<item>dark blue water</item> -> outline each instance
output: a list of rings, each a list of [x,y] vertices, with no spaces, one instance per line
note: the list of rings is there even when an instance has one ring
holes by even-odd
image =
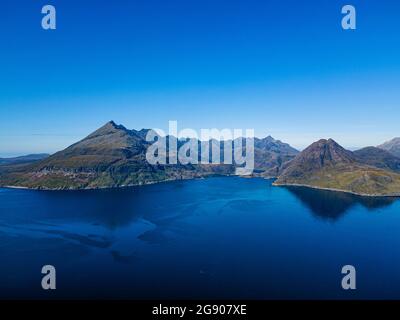
[[[362,298],[400,298],[400,202],[395,199],[380,199],[366,198],[340,193],[299,188],[272,187],[270,179],[212,178],[202,180],[180,181],[134,188],[90,191],[59,191],[55,192],[0,189],[0,298],[133,298],[137,299],[214,298],[276,299],[333,298],[347,299]],[[348,264],[355,265],[357,272],[357,291],[344,291],[341,287],[341,267]],[[55,265],[57,272],[57,289],[53,291],[41,290],[41,267],[47,264]]]

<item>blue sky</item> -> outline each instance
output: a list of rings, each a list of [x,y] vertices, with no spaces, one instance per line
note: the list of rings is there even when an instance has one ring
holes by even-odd
[[[167,128],[169,120],[177,120],[179,128],[254,128],[257,136],[271,135],[302,149],[319,138],[333,138],[346,147],[353,148],[377,144],[400,135],[400,3],[390,0],[337,1],[333,0],[257,0],[168,0],[116,0],[110,1],[68,0],[4,0],[0,4],[0,156],[10,156],[36,152],[54,152],[74,143],[111,119],[130,128]],[[51,3],[57,8],[57,31],[46,31],[41,28],[41,7]],[[355,5],[357,12],[357,31],[344,31],[341,27],[341,7],[346,4]]]

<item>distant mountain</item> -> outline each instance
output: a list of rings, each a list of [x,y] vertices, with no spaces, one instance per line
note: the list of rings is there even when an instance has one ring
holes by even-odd
[[[50,155],[48,154],[30,154],[28,155],[23,156],[8,158],[0,158],[0,165],[10,165],[17,164],[28,163],[36,161],[41,160],[48,157]]]
[[[289,145],[289,144],[281,142],[280,140],[275,140],[273,137],[269,136],[263,139],[255,138],[254,141],[255,148],[266,150],[280,154],[291,155],[296,156],[299,152],[299,151]]]
[[[261,173],[261,176],[268,177],[277,177],[280,173],[283,167],[297,155],[300,152],[289,145],[289,144],[281,142],[280,140],[276,140],[270,136],[263,139],[256,138],[254,139],[255,157],[255,165],[256,173]]]
[[[383,149],[375,147],[367,147],[362,149],[354,151],[354,155],[356,156],[357,160],[362,163],[386,170],[391,170],[400,173],[400,159],[391,153]]]
[[[376,159],[364,160],[370,156],[365,156],[365,150],[356,154],[343,148],[332,139],[326,140],[322,139],[314,143],[299,154],[283,171],[276,181],[274,185],[301,185],[311,187],[351,192],[356,194],[377,196],[386,195],[400,195],[400,174],[390,170],[381,169],[365,162],[375,162]]]
[[[398,157],[400,157],[400,138],[395,138],[391,140],[382,144],[383,145],[378,146],[378,148],[385,150],[389,152]]]
[[[74,189],[112,187],[147,184],[163,181],[201,177],[213,175],[230,175],[235,173],[235,165],[223,164],[212,164],[184,165],[180,164],[150,165],[146,159],[146,151],[150,144],[145,139],[148,129],[143,129],[139,131],[128,129],[111,121],[80,141],[61,151],[56,153],[41,161],[0,174],[0,185],[7,186],[16,186],[43,189]],[[292,159],[298,152],[286,144],[269,137],[255,141],[255,166],[260,174],[270,170],[266,175],[276,176],[279,169],[283,164]],[[186,141],[180,140],[177,145],[181,145]]]

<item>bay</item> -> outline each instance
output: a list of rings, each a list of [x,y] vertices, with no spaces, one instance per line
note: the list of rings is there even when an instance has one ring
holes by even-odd
[[[400,299],[400,202],[395,198],[366,198],[349,194],[296,187],[274,187],[271,180],[230,177],[218,177],[208,179],[179,181],[129,188],[79,191],[41,191],[14,189],[0,189],[0,299],[86,299],[297,299]],[[357,271],[357,290],[344,291],[341,287],[341,267],[348,264],[354,265]],[[57,290],[46,291],[41,288],[41,267],[48,264],[54,265],[57,271]]]

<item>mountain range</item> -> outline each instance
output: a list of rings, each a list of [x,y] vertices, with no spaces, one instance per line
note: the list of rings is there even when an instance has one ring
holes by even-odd
[[[0,159],[0,186],[6,186],[53,190],[66,189],[86,189],[140,185],[172,180],[198,178],[219,175],[234,175],[237,164],[168,164],[150,165],[146,159],[146,152],[151,143],[145,139],[150,129],[130,130],[111,121],[80,141],[50,156],[44,155],[29,156],[19,159]],[[317,141],[301,152],[286,144],[269,136],[262,139],[254,138],[254,163],[255,167],[253,175],[268,178],[276,178],[274,186],[299,186],[340,191],[369,196],[400,196],[400,158],[397,153],[400,149],[400,137],[376,147],[368,147],[353,152],[345,149],[332,139]],[[210,143],[218,143],[223,155],[224,142],[215,140]],[[188,140],[177,139],[178,148]],[[199,149],[203,142],[197,141]]]
[[[130,130],[111,121],[106,124],[80,141],[42,160],[22,166],[16,166],[2,171],[0,168],[0,185],[42,189],[74,189],[116,187],[146,184],[171,180],[197,178],[215,175],[231,175],[235,173],[235,164],[198,164],[194,165],[170,164],[164,164],[150,165],[146,159],[146,152],[150,144],[145,138],[150,129]],[[288,145],[271,137],[261,139],[254,139],[255,163],[255,174],[270,177],[275,177],[285,163],[293,159],[299,152]],[[178,146],[184,144],[185,140],[177,140]],[[219,142],[222,150],[224,142]],[[199,148],[202,143],[198,141]]]

